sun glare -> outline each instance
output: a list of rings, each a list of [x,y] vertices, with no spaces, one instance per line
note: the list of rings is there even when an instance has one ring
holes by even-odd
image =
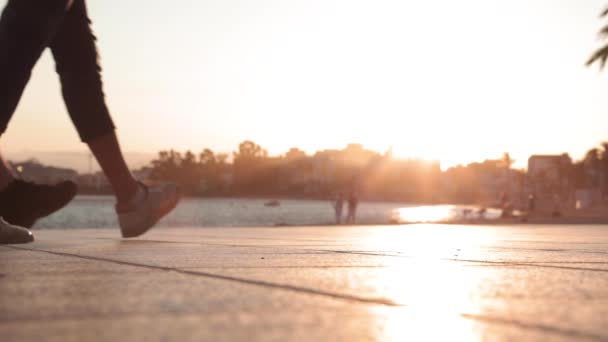
[[[473,257],[483,250],[483,246],[495,240],[494,232],[471,228],[465,231],[448,226],[435,225],[431,230],[425,223],[401,227],[404,229],[379,232],[374,230],[364,240],[366,250],[378,250],[389,251],[394,258],[369,281],[368,286],[375,288],[381,296],[395,303],[398,307],[384,307],[378,306],[369,308],[369,313],[376,318],[370,326],[375,328],[376,339],[390,341],[428,340],[445,341],[463,341],[480,339],[484,333],[483,327],[472,320],[466,319],[466,315],[477,315],[483,313],[489,303],[482,302],[478,293],[496,275],[483,269],[479,270],[460,264],[451,262],[454,258]],[[446,207],[435,210],[428,208],[419,211],[420,217],[439,217],[451,208]]]
[[[404,208],[396,210],[394,219],[398,222],[419,223],[429,223],[447,221],[456,217],[453,206],[420,206],[418,207]]]

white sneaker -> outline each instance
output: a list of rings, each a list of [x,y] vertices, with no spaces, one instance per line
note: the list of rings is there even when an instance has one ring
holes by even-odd
[[[18,226],[10,224],[0,217],[0,244],[19,244],[28,243],[34,241],[34,237],[32,233],[28,229]]]
[[[117,205],[116,209],[121,230],[122,236],[126,238],[136,237],[142,235],[152,227],[164,216],[174,209],[179,201],[180,197],[180,192],[178,187],[174,184],[166,184],[148,187],[142,183],[140,183],[143,194],[137,198],[131,203],[125,206],[120,207]]]

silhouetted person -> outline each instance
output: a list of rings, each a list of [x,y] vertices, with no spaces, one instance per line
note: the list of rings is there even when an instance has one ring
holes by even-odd
[[[356,213],[358,205],[358,199],[355,193],[351,192],[348,199],[348,210],[347,215],[346,222],[350,224],[354,224],[356,221]]]
[[[535,194],[530,194],[528,198],[528,210],[530,213],[535,211],[536,201],[536,199]]]
[[[559,195],[558,194],[554,194],[553,197],[553,206],[552,217],[561,217],[561,200]]]
[[[171,184],[149,187],[135,180],[128,168],[122,154],[115,131],[115,127],[105,102],[95,40],[87,13],[85,0],[9,0],[0,19],[0,133],[4,133],[29,80],[32,69],[45,49],[49,47],[56,63],[56,70],[60,78],[65,105],[82,141],[87,144],[110,182],[117,200],[115,208],[123,237],[133,237],[143,234],[161,218],[174,208],[179,199],[179,192],[176,186]],[[74,197],[76,190],[75,184],[67,182],[52,186],[43,186],[19,180],[0,155],[0,215],[12,224],[30,227],[38,218],[48,215],[64,206]],[[13,226],[0,224],[0,232],[13,231]],[[12,234],[0,234],[5,237]]]
[[[501,218],[510,218],[512,215],[512,209],[513,211],[512,205],[509,200],[509,198],[506,192],[502,192],[500,202],[500,206],[502,210]]]
[[[508,204],[508,196],[506,192],[502,192],[500,198],[500,205],[501,209],[504,209]]]
[[[341,224],[342,220],[342,215],[344,204],[344,197],[342,193],[339,193],[336,198],[333,204],[334,209],[335,213],[336,224]]]
[[[482,207],[478,210],[477,215],[478,213],[478,218],[481,219],[485,219],[486,211],[487,213],[487,208],[483,207]]]

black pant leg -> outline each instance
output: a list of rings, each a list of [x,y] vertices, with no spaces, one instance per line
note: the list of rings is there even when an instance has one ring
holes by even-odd
[[[63,98],[71,118],[83,142],[87,142],[94,138],[108,134],[114,130],[114,125],[105,102],[101,73],[96,45],[96,39],[91,29],[91,22],[88,17],[85,0],[75,0],[50,44],[50,48],[53,54],[56,64],[56,69],[61,81]]]
[[[67,0],[9,0],[0,18],[0,134],[4,132],[19,102],[23,92],[30,78],[31,71],[44,50],[53,38],[66,14]]]

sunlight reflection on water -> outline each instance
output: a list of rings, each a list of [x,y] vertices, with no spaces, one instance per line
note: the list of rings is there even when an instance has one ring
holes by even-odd
[[[501,214],[501,210],[492,208],[483,208],[465,206],[445,205],[440,205],[436,206],[423,206],[400,208],[393,211],[392,217],[392,221],[396,223],[427,223],[450,222],[456,220],[489,220],[498,219]]]

